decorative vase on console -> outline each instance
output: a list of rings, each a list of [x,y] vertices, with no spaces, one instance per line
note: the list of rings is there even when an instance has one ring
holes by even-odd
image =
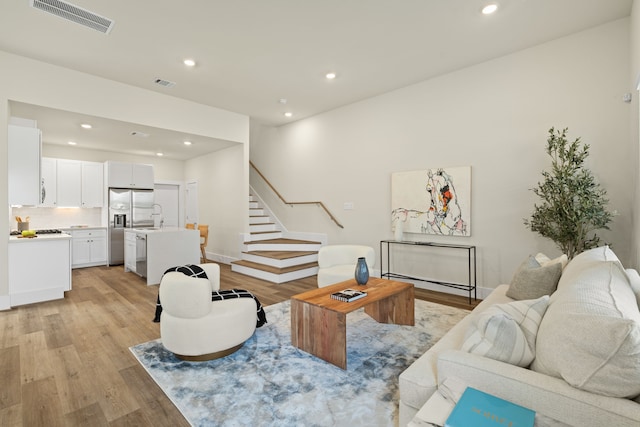
[[[355,273],[355,278],[356,282],[360,285],[364,285],[368,282],[369,276],[369,272],[365,257],[359,257],[356,264]]]
[[[396,241],[402,241],[403,239],[403,221],[400,219],[398,219],[395,224],[394,237]]]

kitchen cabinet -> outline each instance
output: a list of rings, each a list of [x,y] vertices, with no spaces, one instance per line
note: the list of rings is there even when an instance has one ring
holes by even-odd
[[[200,232],[196,230],[174,227],[166,227],[164,228],[149,228],[129,229],[125,230],[125,271],[130,271],[146,278],[147,285],[159,284],[164,273],[168,268],[190,264],[198,264],[200,260]]]
[[[81,179],[81,162],[75,160],[57,159],[57,207],[81,207],[81,188],[82,184]]]
[[[102,207],[103,203],[103,166],[101,163],[62,159],[57,159],[57,201],[56,205],[59,207]]]
[[[99,229],[93,229],[71,230],[69,232],[72,237],[72,268],[77,268],[101,265],[107,265],[107,248],[106,229],[101,228]]]
[[[44,207],[56,207],[57,205],[57,161],[55,158],[49,158],[43,157],[41,160],[41,197],[39,206]]]
[[[136,273],[136,257],[137,232],[130,230],[125,230],[124,237],[124,265],[125,271],[128,271]]]
[[[20,205],[35,206],[39,205],[41,185],[41,168],[40,164],[41,158],[41,134],[40,130],[34,127],[28,127],[13,125],[8,125],[8,200],[10,205]]]
[[[104,168],[102,163],[94,162],[89,162],[83,161],[81,167],[82,190],[81,188],[82,207],[103,207],[104,177]]]
[[[153,166],[148,164],[141,164],[118,162],[110,161],[106,162],[107,174],[107,186],[110,188],[125,188],[150,189],[154,189],[154,175]]]
[[[36,238],[28,239],[13,236],[9,237],[8,260],[9,296],[11,306],[15,306],[63,298],[65,291],[71,290],[71,278],[70,249],[71,236],[63,233],[52,235],[40,235]]]

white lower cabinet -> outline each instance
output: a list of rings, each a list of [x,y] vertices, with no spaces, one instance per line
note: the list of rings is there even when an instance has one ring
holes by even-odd
[[[136,273],[136,269],[137,255],[136,251],[137,239],[137,233],[134,231],[125,230],[124,235],[124,254],[125,271],[128,271]]]
[[[64,298],[64,291],[71,290],[70,247],[70,240],[68,236],[59,235],[30,239],[19,239],[11,236],[8,251],[8,265],[9,293],[11,307],[15,306]]]
[[[102,265],[107,265],[107,248],[106,229],[91,229],[87,230],[70,230],[69,232],[72,236],[72,268],[77,268]]]

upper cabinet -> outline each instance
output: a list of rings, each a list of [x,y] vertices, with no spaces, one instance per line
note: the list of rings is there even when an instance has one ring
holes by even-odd
[[[103,164],[101,163],[62,159],[51,159],[56,161],[56,198],[52,205],[47,206],[68,207],[83,207],[87,208],[98,207],[102,207],[103,203]]]
[[[28,127],[13,125],[8,125],[8,200],[10,205],[17,205],[38,206],[41,195],[40,157],[41,159],[41,134],[40,130],[34,127]]]
[[[107,184],[108,188],[123,188],[150,189],[154,189],[154,174],[152,165],[108,161],[106,162]]]
[[[82,182],[81,179],[81,161],[61,159],[57,159],[57,207],[80,207],[82,202],[81,197]]]
[[[82,198],[82,207],[103,207],[104,178],[104,168],[103,163],[91,162],[82,162],[81,168],[82,184],[81,194]]]
[[[57,186],[56,179],[57,181],[57,160],[54,158],[49,158],[43,157],[41,160],[41,190],[40,207],[57,207],[57,196],[56,192]]]

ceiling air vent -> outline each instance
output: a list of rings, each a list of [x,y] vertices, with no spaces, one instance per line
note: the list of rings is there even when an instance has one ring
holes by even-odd
[[[114,25],[114,21],[110,19],[101,16],[82,8],[60,0],[30,0],[30,6],[32,7],[71,21],[106,34],[109,34]]]
[[[168,88],[175,86],[176,84],[177,83],[166,80],[158,78],[156,78],[153,82],[157,84]]]

